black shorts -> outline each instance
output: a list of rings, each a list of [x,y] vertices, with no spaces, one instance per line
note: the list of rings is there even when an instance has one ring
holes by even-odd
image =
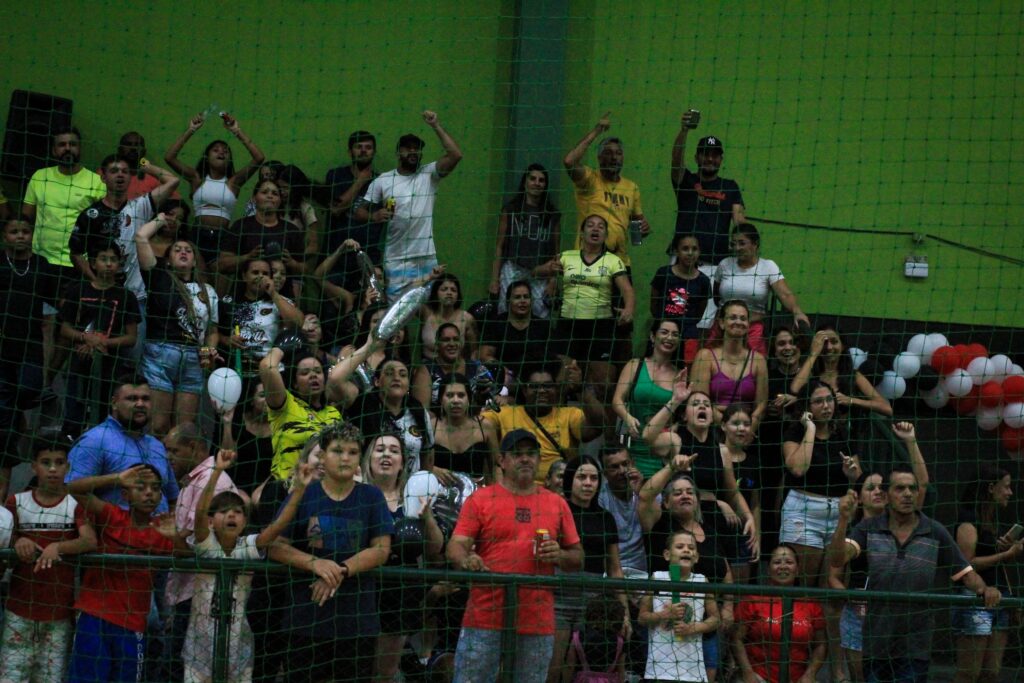
[[[391,584],[384,580],[380,586],[378,597],[378,605],[380,625],[380,633],[385,634],[406,634],[413,633],[422,629],[424,621],[424,610],[423,601],[426,591],[422,585],[411,584]]]
[[[292,635],[289,640],[286,656],[285,680],[291,683],[299,683],[340,680],[362,683],[372,683],[376,649],[376,637],[364,637],[342,638],[331,640],[317,640]]]
[[[611,362],[613,349],[615,342],[615,319],[562,319],[557,322],[554,336],[562,348],[566,348],[566,355],[578,361],[585,362],[590,361]]]

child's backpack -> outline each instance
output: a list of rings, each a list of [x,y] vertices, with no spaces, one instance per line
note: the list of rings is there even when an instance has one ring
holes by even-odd
[[[624,641],[622,635],[617,635],[615,657],[607,672],[601,672],[591,671],[579,635],[579,631],[574,630],[572,636],[572,644],[582,669],[573,676],[572,683],[623,683],[617,671],[619,661],[622,655]]]

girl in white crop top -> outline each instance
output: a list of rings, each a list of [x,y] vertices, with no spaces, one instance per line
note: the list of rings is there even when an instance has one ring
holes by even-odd
[[[178,158],[178,153],[205,121],[203,114],[193,116],[187,129],[169,149],[165,155],[165,161],[190,183],[195,214],[200,223],[208,229],[224,228],[229,224],[241,188],[263,163],[265,156],[258,146],[241,130],[236,119],[223,112],[222,117],[225,128],[238,138],[250,153],[252,158],[244,168],[236,172],[233,163],[232,152],[227,142],[219,140],[209,143],[195,168],[184,164]]]

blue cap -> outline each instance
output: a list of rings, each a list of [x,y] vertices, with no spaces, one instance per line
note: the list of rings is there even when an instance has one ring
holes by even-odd
[[[531,432],[525,429],[514,429],[503,436],[500,446],[502,452],[509,452],[514,451],[518,444],[524,441],[528,441],[538,448],[540,444],[536,436]]]

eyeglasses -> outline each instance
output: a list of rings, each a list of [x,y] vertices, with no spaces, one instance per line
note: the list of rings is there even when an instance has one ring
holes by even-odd
[[[679,332],[671,330],[660,329],[656,331],[656,335],[671,338],[678,338],[681,336]]]

